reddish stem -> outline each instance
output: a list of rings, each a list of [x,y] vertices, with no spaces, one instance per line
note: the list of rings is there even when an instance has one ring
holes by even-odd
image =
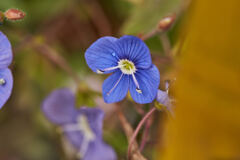
[[[146,144],[149,133],[150,127],[153,121],[153,119],[151,116],[150,119],[147,120],[143,134],[142,140],[140,146],[140,152],[144,149],[145,145]]]
[[[132,146],[141,128],[149,117],[153,114],[156,109],[154,106],[149,112],[145,114],[145,115],[139,123],[132,136],[130,140],[129,146],[128,147],[128,151],[127,158],[130,160],[132,148]]]

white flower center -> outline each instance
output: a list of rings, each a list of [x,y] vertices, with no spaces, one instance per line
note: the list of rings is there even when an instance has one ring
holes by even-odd
[[[5,79],[1,78],[0,79],[0,85],[4,85],[6,83]]]
[[[96,136],[90,127],[89,123],[88,122],[87,117],[84,115],[79,115],[77,118],[77,124],[69,124],[64,126],[64,130],[67,131],[80,131],[83,135],[83,139],[78,155],[81,159],[82,158],[84,157],[86,153],[90,142],[94,141],[96,137]]]
[[[121,66],[120,69],[122,72],[122,73],[131,75],[132,74],[136,72],[136,68],[133,62],[126,59],[123,59],[118,62],[118,66]]]

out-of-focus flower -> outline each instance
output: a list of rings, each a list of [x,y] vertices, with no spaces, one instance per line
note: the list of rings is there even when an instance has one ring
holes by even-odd
[[[156,66],[152,64],[151,56],[148,48],[144,42],[140,39],[134,36],[124,36],[118,39],[113,37],[103,37],[99,39],[90,46],[86,51],[85,55],[86,61],[89,67],[95,72],[100,74],[109,73],[113,73],[110,77],[105,80],[102,87],[104,100],[107,103],[112,103],[121,101],[126,95],[129,89],[134,102],[135,101],[142,104],[152,102],[156,96],[158,85],[159,87],[160,76],[159,72]]]
[[[24,18],[26,14],[22,11],[17,9],[8,9],[4,14],[5,17],[9,20],[14,20],[14,21],[23,19]]]
[[[173,106],[172,101],[173,103],[173,99],[169,97],[169,82],[166,82],[165,87],[166,90],[165,91],[158,89],[156,100],[157,101],[156,106],[159,109],[164,109],[166,108],[168,112],[169,112],[173,115],[174,115],[173,112],[172,108]]]
[[[75,109],[75,98],[73,94],[70,90],[66,89],[60,89],[53,92],[47,97],[43,103],[42,109],[44,113],[48,120],[57,125],[61,127],[65,135],[69,141],[78,151],[78,156],[83,160],[97,160],[101,159],[106,160],[116,160],[116,156],[114,150],[102,140],[102,124],[104,115],[103,111],[97,108],[92,108],[82,107],[79,109]]]
[[[8,68],[12,61],[12,50],[11,45],[7,37],[0,31],[0,108],[4,105],[10,96],[12,91],[13,83],[13,79],[11,71]]]

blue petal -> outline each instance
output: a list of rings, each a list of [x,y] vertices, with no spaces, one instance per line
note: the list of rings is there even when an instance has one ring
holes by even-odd
[[[138,93],[136,90],[136,86],[132,78],[130,78],[130,82],[129,86],[131,95],[134,101],[141,104],[150,103],[155,99],[160,81],[160,75],[158,70],[156,66],[154,65],[152,65],[152,67],[146,70],[138,70],[135,74],[137,80],[141,89],[142,93]]]
[[[0,108],[2,108],[2,107],[6,102],[10,96],[12,91],[13,83],[13,79],[11,71],[8,69],[0,69],[0,79],[4,79],[5,83],[1,85],[0,86]]]
[[[141,69],[145,69],[150,67],[152,63],[149,49],[144,42],[140,39],[134,36],[124,36],[117,40],[117,43],[120,51],[121,48],[121,54],[122,54],[126,55],[123,57],[131,61],[135,64],[137,68]]]
[[[158,90],[156,100],[161,104],[162,104],[166,106],[168,105],[170,100],[168,96],[168,93],[166,91]]]
[[[88,123],[91,129],[91,130],[94,134],[96,139],[102,138],[102,125],[104,116],[104,112],[101,110],[96,108],[92,108],[82,107],[78,110],[78,116],[84,115],[87,117]],[[76,148],[80,148],[83,141],[83,134],[82,132],[78,130],[72,131],[64,130],[64,132],[70,143],[74,145]],[[74,119],[76,120],[72,123],[66,125],[77,124],[76,118]]]
[[[77,116],[77,111],[75,108],[75,98],[73,94],[69,89],[65,88],[63,89],[59,89],[52,92],[44,101],[42,107],[42,109],[45,115],[51,122],[59,125],[63,124],[70,123],[75,120],[76,114]]]
[[[85,54],[85,58],[88,65],[91,69],[95,72],[100,69],[101,70],[108,68],[113,67],[118,65],[118,57],[119,59],[118,53],[119,53],[118,49],[115,44],[115,43],[117,40],[117,38],[111,37],[104,37],[99,39],[95,42],[86,50]],[[107,71],[109,72],[105,72],[105,73],[109,73],[112,71]]]
[[[95,143],[91,143],[87,152],[83,159],[84,160],[115,160],[117,159],[115,151],[110,146],[106,144],[101,140],[97,140],[99,141],[95,141]]]
[[[0,69],[2,69],[6,68],[11,64],[12,60],[12,52],[11,45],[7,37],[0,31]]]
[[[129,85],[129,75],[124,75],[124,74],[122,75],[122,73],[120,70],[118,70],[106,79],[103,84],[103,88],[102,86],[104,101],[107,103],[113,103],[121,101],[126,95],[128,91]],[[122,76],[122,77],[120,80],[121,74]],[[112,91],[110,94],[109,92],[112,90]],[[113,87],[116,86],[115,88]]]

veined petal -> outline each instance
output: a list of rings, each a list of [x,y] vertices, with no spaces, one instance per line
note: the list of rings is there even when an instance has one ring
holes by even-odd
[[[134,101],[141,104],[150,103],[155,99],[160,81],[160,75],[158,70],[156,66],[154,65],[152,65],[152,67],[148,69],[144,70],[138,70],[135,74],[135,76],[139,84],[140,89],[142,93],[137,92],[135,83],[134,82],[132,78],[130,78],[130,82],[129,86],[131,95]]]
[[[0,69],[2,69],[6,68],[11,64],[12,60],[12,50],[11,45],[7,37],[0,31]]]
[[[119,61],[118,54],[119,52],[117,47],[116,47],[115,43],[117,40],[117,38],[111,37],[104,37],[99,39],[95,42],[86,50],[85,54],[85,58],[88,65],[94,72],[97,72],[99,70],[103,70],[107,68],[114,67],[118,65],[118,59]],[[109,73],[113,71],[111,71],[107,71],[103,73]]]
[[[143,41],[137,37],[126,35],[128,36],[124,36],[117,40],[117,44],[122,55],[124,55],[123,59],[124,58],[125,58],[131,61],[135,64],[138,69],[145,69],[150,67],[152,63],[151,57],[149,49]]]
[[[102,135],[102,126],[103,122],[104,114],[103,110],[99,109],[100,108],[95,108],[81,107],[79,110],[80,115],[82,114],[86,116],[90,127],[92,131],[93,131],[96,136],[101,137]]]
[[[75,108],[75,98],[73,94],[69,89],[65,88],[61,89],[59,89],[52,92],[44,101],[42,107],[42,109],[46,117],[53,123],[60,125],[68,123],[70,123],[75,120],[76,114],[77,116],[77,111]]]
[[[8,69],[0,69],[0,80],[1,78],[4,82],[4,84],[1,84],[0,87],[0,108],[4,105],[10,96],[12,91],[13,83],[13,79],[12,74],[10,70],[11,69],[6,68]]]
[[[103,84],[103,88],[102,86],[104,101],[107,103],[113,103],[121,101],[126,95],[128,91],[129,83],[129,75],[122,75],[122,72],[118,70],[106,79]]]
[[[81,149],[84,138],[86,139],[88,135],[92,133],[93,137],[90,143],[100,138],[102,138],[102,127],[104,115],[104,112],[100,109],[96,108],[92,108],[82,107],[78,110],[78,114],[75,120],[72,124],[66,124],[69,125],[74,125],[79,128],[77,128],[74,130],[70,130],[64,129],[64,132],[70,143],[74,145],[74,147]],[[86,120],[86,122],[77,121],[77,117],[78,118],[81,116],[85,116]],[[82,123],[87,123],[85,124],[80,124]],[[67,127],[65,126],[64,126],[62,127]]]
[[[84,158],[82,159],[85,160],[115,160],[117,159],[116,154],[112,147],[106,144],[100,139],[100,140],[95,141],[95,143],[90,144],[89,149],[86,154]]]

